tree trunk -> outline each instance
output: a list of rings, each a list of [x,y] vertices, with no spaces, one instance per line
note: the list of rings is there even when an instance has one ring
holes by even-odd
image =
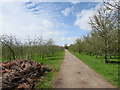
[[[79,54],[80,56],[80,52],[79,50]]]
[[[54,51],[52,51],[52,55],[54,56]]]
[[[21,45],[21,56],[23,59],[23,54],[22,47]]]
[[[98,55],[96,53],[96,58],[98,58]]]
[[[105,39],[105,51],[104,55],[105,53],[104,58],[104,63],[107,63],[107,39]]]
[[[110,59],[112,59],[112,56],[110,54]]]
[[[104,63],[107,63],[107,55],[105,55],[104,59]]]
[[[14,60],[15,60],[15,56],[14,52],[11,47],[4,42],[0,41],[7,46],[10,50],[12,54]]]
[[[42,60],[44,60],[44,53],[42,56]]]

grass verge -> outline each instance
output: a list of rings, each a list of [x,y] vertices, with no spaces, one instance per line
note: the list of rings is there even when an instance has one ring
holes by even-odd
[[[64,51],[62,51],[55,53],[55,56],[53,57],[46,57],[45,60],[41,60],[40,58],[36,57],[33,58],[33,60],[39,62],[37,63],[42,63],[43,64],[56,70],[54,71],[56,72],[50,72],[45,75],[42,79],[41,81],[36,84],[35,88],[39,89],[40,88],[52,88],[52,83],[54,82],[54,78],[55,78],[57,74],[60,69],[60,67],[64,57]]]
[[[69,49],[70,52],[78,58],[85,63],[91,68],[98,73],[105,79],[109,82],[110,82],[114,85],[120,88],[119,77],[118,79],[119,74],[118,76],[119,72],[118,74],[119,71],[118,66],[119,68],[119,64],[110,64],[112,63],[105,64],[103,60],[104,59],[96,59],[95,56],[90,56],[82,53],[80,54],[76,52],[70,51]]]

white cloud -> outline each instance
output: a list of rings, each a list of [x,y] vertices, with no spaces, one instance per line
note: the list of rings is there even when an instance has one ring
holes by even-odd
[[[76,17],[76,22],[75,20],[74,25],[78,26],[80,29],[81,30],[91,30],[91,27],[89,23],[90,19],[90,17],[94,16],[94,14],[97,14],[97,9],[101,8],[101,7],[102,3],[98,3],[100,4],[97,4],[95,8],[89,9],[85,9],[78,13]],[[109,1],[109,3],[114,4],[114,2],[113,1]],[[108,6],[111,8],[114,8],[110,6]],[[102,6],[103,9],[105,7],[103,6]],[[110,12],[109,10],[108,13]]]
[[[77,26],[80,26],[78,27],[82,30],[90,30],[91,29],[89,23],[89,18],[93,16],[94,14],[94,10],[92,9],[88,10],[83,10],[79,13],[77,14],[77,18],[74,24]]]
[[[25,26],[23,29],[30,32],[34,31],[43,30],[43,28],[39,26],[32,24],[31,25]]]
[[[1,19],[0,24],[0,31],[1,33],[2,25],[2,12],[0,10],[0,21]]]
[[[64,42],[62,42],[61,38],[65,36],[66,32],[64,31],[58,30],[54,27],[58,27],[57,24],[61,25],[59,26],[64,26],[64,24],[59,22],[55,22],[49,18],[46,17],[36,16],[28,12],[24,12],[20,5],[18,4],[20,3],[6,3],[3,8],[4,10],[4,12],[0,13],[0,18],[2,17],[3,21],[2,19],[2,29],[1,33],[6,34],[16,35],[18,39],[23,40],[21,41],[25,41],[26,40],[28,36],[32,39],[36,36],[41,36],[41,34],[46,41],[48,39],[51,38],[55,41],[55,44],[60,45],[64,45]],[[13,12],[10,11],[12,10]],[[1,25],[0,27],[1,29]]]
[[[75,7],[68,7],[61,11],[61,13],[65,16],[67,16],[72,13],[72,12],[74,8]]]
[[[21,1],[15,0],[0,0],[0,2],[29,2],[31,0],[19,0]]]
[[[30,32],[45,32],[52,29],[54,27],[54,23],[46,19],[42,21],[41,20],[41,24],[40,22],[39,25],[33,23],[24,27],[23,29]]]
[[[66,30],[67,31],[62,31],[62,29],[64,30],[65,28],[63,27],[69,27],[65,25],[67,24],[62,23],[58,21],[54,21],[53,19],[46,16],[42,17],[44,15],[40,16],[42,15],[37,16],[32,13],[27,11],[25,13],[24,7],[19,3],[4,3],[2,9],[3,9],[2,16],[3,21],[2,22],[2,33],[7,34],[9,34],[16,35],[19,39],[26,40],[27,36],[30,36],[30,38],[34,38],[34,36],[41,36],[42,33],[43,38],[46,39],[52,38],[55,42],[56,44],[61,45],[68,44],[68,45],[74,42],[74,41],[76,37],[69,37],[67,32],[70,32]],[[68,10],[67,8],[63,11],[66,11],[65,15],[69,15],[72,12],[73,8],[73,7],[70,7]],[[70,9],[72,8],[72,10]],[[53,15],[52,13],[51,15]]]
[[[71,0],[71,3],[76,4],[80,3],[80,1],[78,0]]]
[[[1,33],[5,34],[9,34],[16,35],[18,38],[23,40],[27,38],[27,36],[31,36],[29,37],[34,38],[34,36],[38,36],[42,34],[43,34],[43,37],[45,34],[45,37],[49,38],[53,35],[51,34],[57,33],[59,33],[52,29],[54,28],[56,23],[52,22],[54,21],[49,20],[49,18],[45,17],[36,16],[31,13],[27,12],[25,12],[23,8],[22,8],[20,3],[3,3],[3,6],[2,9],[5,10],[1,13],[0,11],[0,20],[2,16],[2,20],[3,19],[1,23],[0,21],[0,29],[2,26],[2,29]],[[2,22],[2,25],[1,24]]]
[[[43,21],[43,24],[46,29],[54,27],[54,26],[53,22],[50,21],[46,19]]]
[[[63,37],[59,40],[63,42],[62,46],[64,46],[64,44],[68,44],[67,45],[73,44],[78,37]]]
[[[76,21],[75,21],[74,25],[78,26],[80,29],[81,30],[86,30],[90,31],[91,29],[91,27],[89,23],[90,19],[90,17],[94,16],[94,14],[98,13],[96,11],[99,7],[100,9],[101,3],[98,4],[97,4],[95,8],[89,9],[85,9],[78,13],[76,17]]]

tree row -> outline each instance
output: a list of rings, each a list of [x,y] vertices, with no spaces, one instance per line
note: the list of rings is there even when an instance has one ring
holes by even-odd
[[[100,6],[101,7],[97,9],[95,14],[92,18],[91,16],[90,19],[89,23],[91,26],[92,30],[88,35],[81,38],[78,38],[75,43],[69,46],[69,50],[70,49],[74,51],[76,51],[80,53],[84,53],[83,52],[90,55],[95,55],[97,59],[98,56],[103,56],[104,58],[104,62],[107,63],[110,57],[111,58],[113,56],[120,56],[118,55],[119,53],[119,49],[120,51],[119,46],[120,48],[119,39],[120,26],[119,24],[120,18],[119,14],[120,16],[120,10],[119,12],[120,6],[120,2],[115,2],[111,3],[105,2]]]
[[[37,37],[33,39],[30,39],[29,37],[25,40],[20,40],[15,37],[17,36],[9,35],[1,35],[0,41],[2,46],[2,59],[5,60],[14,60],[20,58],[32,59],[32,58],[37,56],[38,57],[42,59],[44,59],[46,57],[50,57],[56,55],[54,54],[60,51],[63,50],[63,47],[62,47],[55,45],[53,40],[52,39],[46,40],[45,40],[41,37]]]

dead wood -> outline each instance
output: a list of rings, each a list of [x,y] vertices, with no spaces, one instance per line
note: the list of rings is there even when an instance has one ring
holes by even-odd
[[[0,67],[1,69],[0,73],[2,73],[2,77],[1,75],[0,78],[2,78],[2,89],[5,90],[8,88],[11,89],[19,90],[20,89],[30,89],[34,87],[36,82],[39,81],[40,81],[40,77],[44,75],[47,71],[48,72],[53,70],[51,69],[31,60],[22,59],[18,59],[13,61],[0,63],[2,67]]]

